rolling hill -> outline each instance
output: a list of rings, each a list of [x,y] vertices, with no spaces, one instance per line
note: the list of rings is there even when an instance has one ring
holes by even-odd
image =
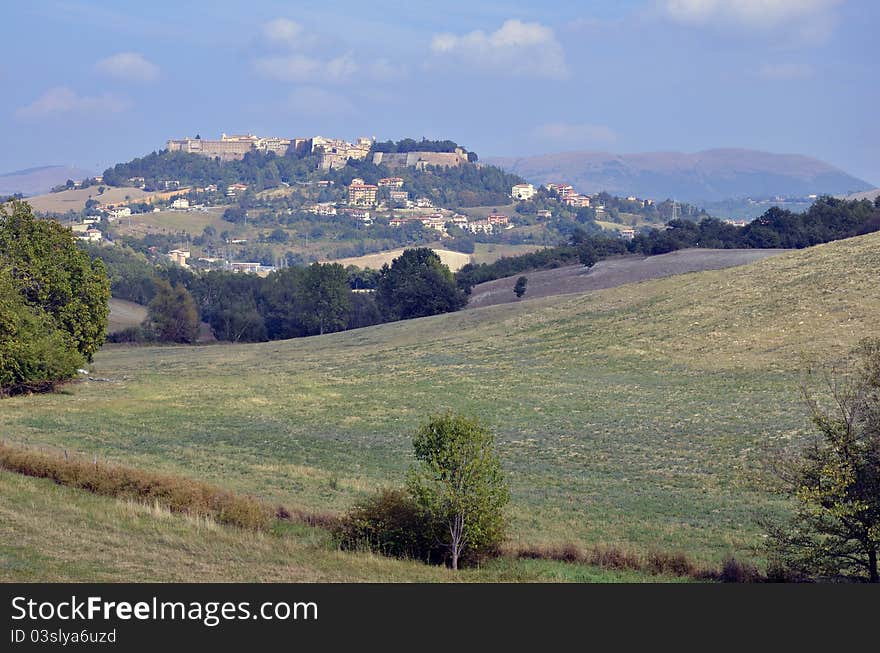
[[[627,154],[614,154],[603,152],[570,152],[523,157],[499,157],[486,160],[535,183],[568,182],[581,192],[592,193],[603,191],[622,196],[632,195],[659,200],[670,198],[692,202],[719,201],[732,198],[785,196],[790,197],[804,197],[811,194],[845,194],[872,189],[872,185],[819,160],[795,154],[778,154],[742,149],[714,149],[696,153],[662,152]]]
[[[48,192],[54,186],[65,183],[68,179],[79,180],[89,177],[93,174],[85,170],[69,166],[43,166],[0,174],[0,196],[20,193],[27,196]]]
[[[450,409],[482,417],[494,427],[513,494],[511,545],[575,543],[638,550],[684,551],[695,560],[717,563],[730,554],[759,560],[761,536],[755,516],[787,509],[754,480],[768,449],[809,431],[798,390],[802,355],[826,358],[841,354],[864,336],[880,336],[880,286],[874,282],[880,261],[880,233],[773,256],[741,267],[679,275],[575,295],[547,297],[310,338],[246,345],[194,347],[107,347],[96,356],[93,374],[102,380],[73,383],[65,393],[5,399],[0,417],[0,436],[9,441],[61,447],[140,467],[194,477],[294,507],[341,512],[367,491],[401,483],[412,459],[410,436],[427,414]],[[43,493],[53,486],[28,479],[21,487],[1,475],[0,514],[20,537],[5,538],[6,578],[56,577],[65,569],[97,569],[107,547],[127,549],[123,560],[100,578],[153,579],[149,541],[177,543],[200,552],[210,578],[285,577],[263,541],[247,546],[176,521],[144,526],[146,515],[100,498],[78,498],[58,527],[60,534],[83,510],[89,524],[111,529],[99,548],[70,550],[36,537],[38,525],[26,516],[34,504],[52,511]],[[311,567],[302,553],[289,556],[304,578],[337,576],[397,580],[409,573],[398,567],[347,568],[324,548]],[[260,571],[221,574],[224,562],[252,555],[268,562]],[[164,577],[187,577],[186,561],[176,557]]]

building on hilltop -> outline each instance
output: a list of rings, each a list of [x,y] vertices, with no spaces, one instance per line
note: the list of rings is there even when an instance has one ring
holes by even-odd
[[[367,157],[373,145],[375,139],[367,137],[359,137],[355,143],[350,143],[342,139],[333,139],[316,136],[311,139],[311,152],[320,154],[319,168],[326,170],[337,169],[345,166],[349,159],[362,160]]]
[[[373,154],[373,163],[377,165],[384,165],[390,168],[413,167],[423,171],[427,166],[450,167],[456,167],[468,161],[466,151],[459,147],[453,152],[435,152],[419,151],[403,153],[389,153],[377,152]]]
[[[240,160],[249,152],[255,151],[265,153],[272,152],[279,156],[283,156],[291,151],[300,151],[306,146],[308,139],[303,138],[259,137],[252,134],[240,135],[228,135],[223,133],[220,140],[211,140],[196,138],[171,139],[167,141],[166,149],[170,152],[178,151],[196,154],[212,158],[218,158],[222,161]]]

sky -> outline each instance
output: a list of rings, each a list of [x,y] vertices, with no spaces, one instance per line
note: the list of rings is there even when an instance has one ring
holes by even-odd
[[[369,2],[178,2],[12,2],[4,10],[6,29],[0,45],[0,140],[0,172],[46,165],[74,165],[93,172],[163,147],[167,139],[188,136],[218,138],[221,132],[302,137],[449,138],[484,156],[512,156],[578,150],[619,152],[696,151],[719,147],[739,147],[814,156],[880,186],[880,84],[878,80],[880,5],[876,0],[648,0],[529,2],[514,0],[419,2],[376,0]]]

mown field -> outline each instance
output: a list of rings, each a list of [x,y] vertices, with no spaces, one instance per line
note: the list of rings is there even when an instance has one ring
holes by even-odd
[[[781,254],[784,250],[757,249],[729,250],[695,249],[677,250],[666,254],[647,257],[634,255],[612,257],[598,262],[592,268],[576,265],[526,273],[527,287],[524,297],[529,299],[557,295],[581,293],[681,274],[736,267],[768,257]],[[480,308],[496,304],[523,301],[515,296],[513,289],[520,274],[478,284],[472,288],[468,304],[469,309]]]
[[[106,348],[96,357],[93,376],[108,380],[73,384],[62,394],[6,399],[0,407],[0,433],[5,440],[65,447],[104,459],[198,478],[288,505],[320,510],[343,510],[366,491],[400,483],[411,461],[410,434],[429,412],[451,409],[485,418],[498,433],[500,453],[513,490],[511,545],[566,543],[619,546],[631,550],[683,551],[697,561],[717,562],[730,554],[759,560],[761,538],[755,516],[786,510],[753,479],[768,449],[802,436],[807,427],[797,390],[802,355],[826,358],[840,354],[865,335],[880,335],[879,234],[780,255],[739,268],[689,274],[571,296],[544,298],[308,339],[239,346]],[[9,558],[59,555],[61,544],[18,538],[6,528],[1,540]],[[2,492],[5,523],[38,499],[26,487],[17,505],[13,493]]]
[[[122,330],[126,328],[135,327],[141,324],[147,316],[147,308],[140,304],[133,302],[116,298],[111,298],[109,303],[110,311],[108,318],[107,333],[113,333]]]
[[[65,213],[70,210],[78,212],[84,210],[86,201],[90,199],[95,199],[102,203],[117,203],[129,200],[141,200],[152,195],[140,189],[132,187],[105,187],[105,192],[99,195],[97,186],[80,189],[74,189],[30,197],[26,198],[36,212]]]

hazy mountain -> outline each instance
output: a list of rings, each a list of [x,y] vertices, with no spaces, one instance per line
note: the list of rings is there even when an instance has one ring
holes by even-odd
[[[93,175],[94,173],[78,168],[67,166],[42,166],[0,174],[0,196],[21,193],[25,195],[33,195],[47,192],[54,186],[65,183],[68,179],[79,180]]]
[[[810,194],[846,194],[871,189],[873,185],[850,175],[824,162],[801,155],[778,154],[742,149],[714,149],[696,153],[661,152],[618,155],[604,152],[570,152],[523,157],[489,157],[488,162],[520,175],[535,183],[564,182],[571,184],[581,193],[605,191],[622,196],[635,195],[640,197],[657,199],[674,198],[687,201],[716,201],[731,198],[787,196],[806,196]]]
[[[858,200],[867,199],[873,201],[880,195],[880,188],[875,188],[870,190],[851,194],[852,195],[847,196],[847,199],[852,200]]]

